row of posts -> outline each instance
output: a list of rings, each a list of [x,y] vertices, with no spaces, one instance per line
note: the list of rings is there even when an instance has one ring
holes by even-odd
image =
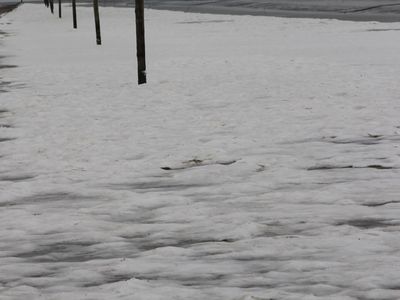
[[[145,38],[144,15],[144,0],[135,0],[136,33],[137,58],[138,76],[138,85],[146,83],[146,70],[145,47]],[[99,7],[98,0],[93,0],[94,17],[96,33],[96,41],[97,45],[101,45],[101,37],[100,22]],[[77,24],[76,0],[72,0],[73,29],[77,29]],[[50,8],[51,13],[54,14],[54,0],[44,0],[45,6]],[[62,0],[58,0],[58,6],[59,18],[62,18]]]

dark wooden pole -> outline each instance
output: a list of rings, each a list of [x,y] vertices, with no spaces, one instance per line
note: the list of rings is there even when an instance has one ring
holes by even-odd
[[[50,0],[50,9],[52,14],[54,14],[54,0]]]
[[[96,35],[96,39],[97,45],[101,45],[101,39],[100,24],[99,9],[98,4],[98,0],[93,0],[94,15],[95,23]]]
[[[61,0],[58,0],[58,4],[59,18],[62,18],[62,5]]]
[[[135,6],[136,24],[136,36],[137,56],[138,78],[138,85],[146,83],[146,70],[145,47],[145,38],[144,15],[144,0],[136,0]]]
[[[72,4],[73,20],[73,28],[76,29],[77,27],[77,21],[76,6],[76,0],[72,0]]]

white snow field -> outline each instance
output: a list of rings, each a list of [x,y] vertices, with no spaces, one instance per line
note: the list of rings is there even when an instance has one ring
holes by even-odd
[[[92,8],[78,8],[78,30],[73,30],[70,7],[65,5],[61,21],[42,5],[26,4],[1,18],[1,81],[0,114],[0,299],[48,299],[221,300],[232,299],[255,300],[267,299],[400,300],[400,23],[362,23],[328,20],[196,14],[177,12],[146,10],[148,85],[136,86],[134,8],[101,8],[103,46],[96,46]]]

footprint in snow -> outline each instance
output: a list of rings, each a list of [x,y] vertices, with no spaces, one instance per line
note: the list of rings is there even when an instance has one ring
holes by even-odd
[[[161,169],[166,170],[179,170],[197,167],[212,165],[230,165],[238,161],[236,160],[205,160],[197,159],[195,158],[175,165],[165,166],[161,167]]]

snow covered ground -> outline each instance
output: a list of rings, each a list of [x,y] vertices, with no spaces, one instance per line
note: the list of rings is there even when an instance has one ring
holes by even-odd
[[[107,8],[101,10],[103,46],[96,46],[91,8],[79,8],[77,31],[72,30],[70,7],[64,6],[64,18],[60,20],[41,5],[26,4],[0,19],[1,37],[1,90],[9,90],[0,94],[0,299],[144,299],[247,299],[284,299],[391,300],[400,299],[400,54],[399,23],[361,23],[327,20],[195,14],[146,10],[146,24],[149,84],[138,87],[136,81],[133,9]]]

